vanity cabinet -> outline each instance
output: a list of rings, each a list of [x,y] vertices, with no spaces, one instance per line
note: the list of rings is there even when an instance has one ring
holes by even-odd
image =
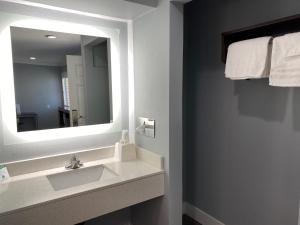
[[[112,186],[90,191],[43,203],[34,206],[30,206],[20,210],[16,210],[15,212],[10,212],[0,216],[0,224],[3,225],[53,225],[73,225],[105,214],[161,196],[164,194],[164,173],[155,175],[132,181]]]

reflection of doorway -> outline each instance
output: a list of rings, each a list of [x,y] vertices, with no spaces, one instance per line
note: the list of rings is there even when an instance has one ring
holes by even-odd
[[[80,56],[71,55],[67,55],[66,57],[67,65],[67,71],[69,87],[70,95],[70,118],[71,118],[70,122],[71,126],[81,126],[86,124],[86,120],[85,99],[85,81],[83,72],[82,57]]]
[[[86,125],[99,124],[109,123],[112,119],[112,109],[111,102],[112,104],[111,93],[111,82],[110,71],[109,42],[107,39],[95,37],[94,38],[88,37],[82,37],[82,51],[85,78],[86,86],[86,106],[87,104],[86,113]]]

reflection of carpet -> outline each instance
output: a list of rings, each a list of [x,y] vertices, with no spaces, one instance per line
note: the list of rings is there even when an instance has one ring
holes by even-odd
[[[181,224],[186,225],[202,225],[200,224],[196,221],[186,215],[183,215],[183,223]]]

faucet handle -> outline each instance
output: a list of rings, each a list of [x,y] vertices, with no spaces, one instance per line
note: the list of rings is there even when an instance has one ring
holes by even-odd
[[[80,166],[84,166],[83,165],[80,161],[75,154],[71,157],[71,158],[69,163],[65,166],[65,168],[70,169],[76,169],[82,167]]]
[[[71,161],[70,159],[71,162],[75,161],[79,161],[79,160],[75,154],[71,157]]]

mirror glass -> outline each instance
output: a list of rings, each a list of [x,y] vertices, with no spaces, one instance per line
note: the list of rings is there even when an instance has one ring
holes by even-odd
[[[112,123],[112,98],[110,64],[110,40],[106,38],[32,29],[15,27],[11,27],[11,36],[13,59],[14,81],[16,109],[16,120],[18,132],[69,127]]]

